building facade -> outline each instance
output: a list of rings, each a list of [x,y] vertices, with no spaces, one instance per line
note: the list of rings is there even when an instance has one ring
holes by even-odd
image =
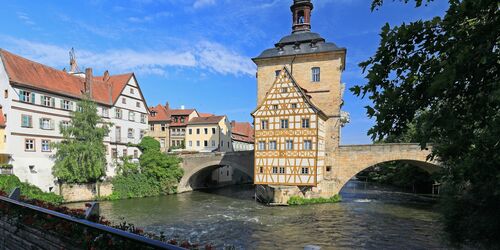
[[[6,148],[6,153],[10,155],[9,163],[13,164],[13,173],[22,180],[33,184],[45,191],[57,191],[57,181],[52,174],[53,156],[55,152],[51,147],[52,143],[61,140],[60,126],[67,126],[71,118],[71,113],[77,109],[76,104],[81,98],[83,93],[88,93],[98,106],[98,113],[105,121],[112,124],[109,135],[103,140],[106,147],[107,167],[106,172],[107,176],[113,176],[120,157],[129,156],[137,159],[141,153],[137,147],[129,147],[130,143],[138,143],[148,130],[148,109],[134,73],[110,76],[107,70],[103,76],[93,76],[90,68],[84,74],[76,71],[68,72],[57,70],[45,65],[28,60],[4,50],[0,50],[0,88],[3,94],[0,100],[6,120],[5,134]],[[76,69],[76,61],[70,61],[72,69]]]
[[[161,152],[167,152],[170,147],[170,121],[171,123],[170,115],[168,112],[168,103],[164,106],[160,104],[154,107],[150,107],[150,113],[148,121],[150,126],[149,131],[147,135],[154,138],[160,142]]]
[[[231,133],[233,148],[234,151],[249,151],[254,150],[254,130],[251,124],[247,122],[240,122],[232,121],[231,124]]]
[[[186,129],[190,121],[194,118],[199,117],[199,113],[194,109],[186,109],[183,108],[179,109],[174,109],[168,110],[171,118],[170,129],[170,147],[177,149],[183,149],[187,148],[186,145]]]
[[[211,116],[207,117],[196,117],[191,119],[187,125],[186,136],[186,151],[207,152],[212,152],[216,151],[221,152],[229,152],[233,151],[231,140],[231,125],[226,116]]]
[[[341,110],[344,87],[341,83],[341,74],[345,67],[346,49],[339,47],[333,43],[328,42],[318,34],[311,31],[311,13],[314,6],[310,0],[294,0],[291,7],[292,15],[292,34],[283,37],[273,48],[265,50],[253,60],[257,67],[257,110],[254,116],[256,154],[255,177],[256,184],[269,184],[287,186],[308,186],[318,193],[326,194],[330,174],[333,168],[333,157],[338,149],[340,142],[340,129],[343,124]],[[280,94],[275,91],[286,91],[279,88],[286,88],[300,94],[306,114],[297,115],[291,120],[289,113],[298,108],[302,104],[293,104],[297,100],[295,94],[284,92]],[[259,150],[259,143],[267,143],[267,148],[274,139],[280,147],[293,148],[293,152],[286,152],[263,150]],[[296,167],[290,169],[292,176],[285,170],[284,176],[279,175],[283,170],[279,168],[283,161]],[[305,130],[298,126],[304,115],[308,116],[310,128]],[[275,103],[268,112],[267,118],[262,115],[269,104],[269,98],[273,99]],[[313,150],[302,150],[306,147],[303,140],[311,140]],[[268,119],[268,125],[261,124],[264,119]],[[280,124],[284,119],[289,119],[287,124]],[[271,159],[280,159],[278,163],[274,163]],[[302,164],[297,163],[297,159],[302,159]],[[313,131],[312,126],[316,126],[317,132]],[[305,159],[309,168],[303,165]],[[279,164],[276,174],[275,164]],[[286,140],[291,140],[288,147]],[[258,159],[265,160],[258,163]],[[310,110],[314,110],[314,116]]]

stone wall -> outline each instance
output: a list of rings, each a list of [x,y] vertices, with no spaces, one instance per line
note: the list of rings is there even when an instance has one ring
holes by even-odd
[[[109,182],[102,182],[104,183],[92,184],[65,184],[61,185],[60,190],[60,194],[64,199],[67,203],[68,202],[91,201],[96,200],[100,197],[108,196],[112,194],[112,184]]]
[[[39,249],[52,250],[69,249],[67,250],[78,249],[82,249],[77,246],[71,245],[70,240],[66,240],[47,231],[42,231],[22,225],[22,224],[7,220],[5,217],[0,217],[0,249],[11,250],[26,249],[37,250]]]

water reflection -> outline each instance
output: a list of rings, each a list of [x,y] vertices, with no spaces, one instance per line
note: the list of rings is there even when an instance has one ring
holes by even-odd
[[[228,188],[160,197],[108,202],[101,203],[101,213],[110,220],[117,221],[125,220],[142,227],[146,230],[158,233],[163,232],[170,238],[188,239],[194,242],[212,243],[219,247],[229,243],[240,249],[300,249],[309,244],[319,245],[324,249],[359,248],[370,249],[425,249],[448,248],[441,238],[442,227],[438,220],[433,199],[399,192],[389,189],[369,185],[365,187],[362,183],[351,181],[342,192],[343,199],[342,203],[292,207],[266,207],[254,202],[252,198],[254,192],[252,186],[232,187]]]

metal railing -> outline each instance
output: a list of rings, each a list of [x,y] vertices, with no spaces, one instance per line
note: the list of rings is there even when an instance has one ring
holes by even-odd
[[[56,218],[64,220],[80,225],[104,232],[113,235],[141,244],[145,246],[154,248],[155,249],[182,250],[186,249],[177,246],[165,243],[164,242],[152,239],[136,234],[124,231],[111,227],[96,223],[83,219],[79,219],[66,214],[61,213],[19,201],[18,199],[20,194],[19,189],[16,188],[12,193],[9,198],[0,195],[0,200],[7,203],[18,206],[22,208],[26,208],[40,213],[52,216]],[[87,210],[86,214],[90,213],[94,206],[93,206]]]

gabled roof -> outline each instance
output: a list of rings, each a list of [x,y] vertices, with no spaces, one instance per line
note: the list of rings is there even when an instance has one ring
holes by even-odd
[[[199,113],[199,116],[202,117],[207,117],[216,116],[214,114],[206,113]]]
[[[254,141],[254,130],[251,124],[247,122],[233,122],[231,123],[232,127],[232,139],[238,141],[246,142],[249,143],[253,143]]]
[[[27,59],[2,49],[0,49],[0,57],[4,65],[11,84],[30,88],[76,98],[80,98],[85,91],[84,86],[85,79],[57,69]],[[93,77],[92,90],[92,99],[99,103],[111,106],[116,102],[124,87],[133,75],[132,73],[122,75],[110,76],[109,80],[105,81],[103,77]]]
[[[188,125],[207,124],[218,124],[221,120],[225,118],[225,116],[212,116],[208,117],[195,117],[189,120]]]
[[[169,109],[168,111],[171,116],[174,115],[183,116],[187,116],[197,111],[194,109]]]
[[[284,66],[282,72],[286,72],[283,74],[287,74],[287,75],[291,82],[296,88],[301,95],[304,99],[307,104],[309,104],[312,109],[317,113],[324,118],[328,117],[324,112],[315,105],[311,99],[311,97],[307,92],[307,90],[298,85],[286,66]],[[263,105],[267,100],[269,95],[271,95],[270,91],[269,90],[266,96],[253,112],[251,113],[253,117],[255,113],[256,112],[263,106]],[[271,85],[270,90],[277,84],[278,79],[276,79],[274,83]]]
[[[150,110],[150,115],[149,113],[148,121],[152,122],[163,121],[170,121],[170,115],[167,110],[163,105],[160,104],[155,107],[152,107],[148,110]],[[155,112],[155,116],[153,116],[152,117],[151,112]]]

